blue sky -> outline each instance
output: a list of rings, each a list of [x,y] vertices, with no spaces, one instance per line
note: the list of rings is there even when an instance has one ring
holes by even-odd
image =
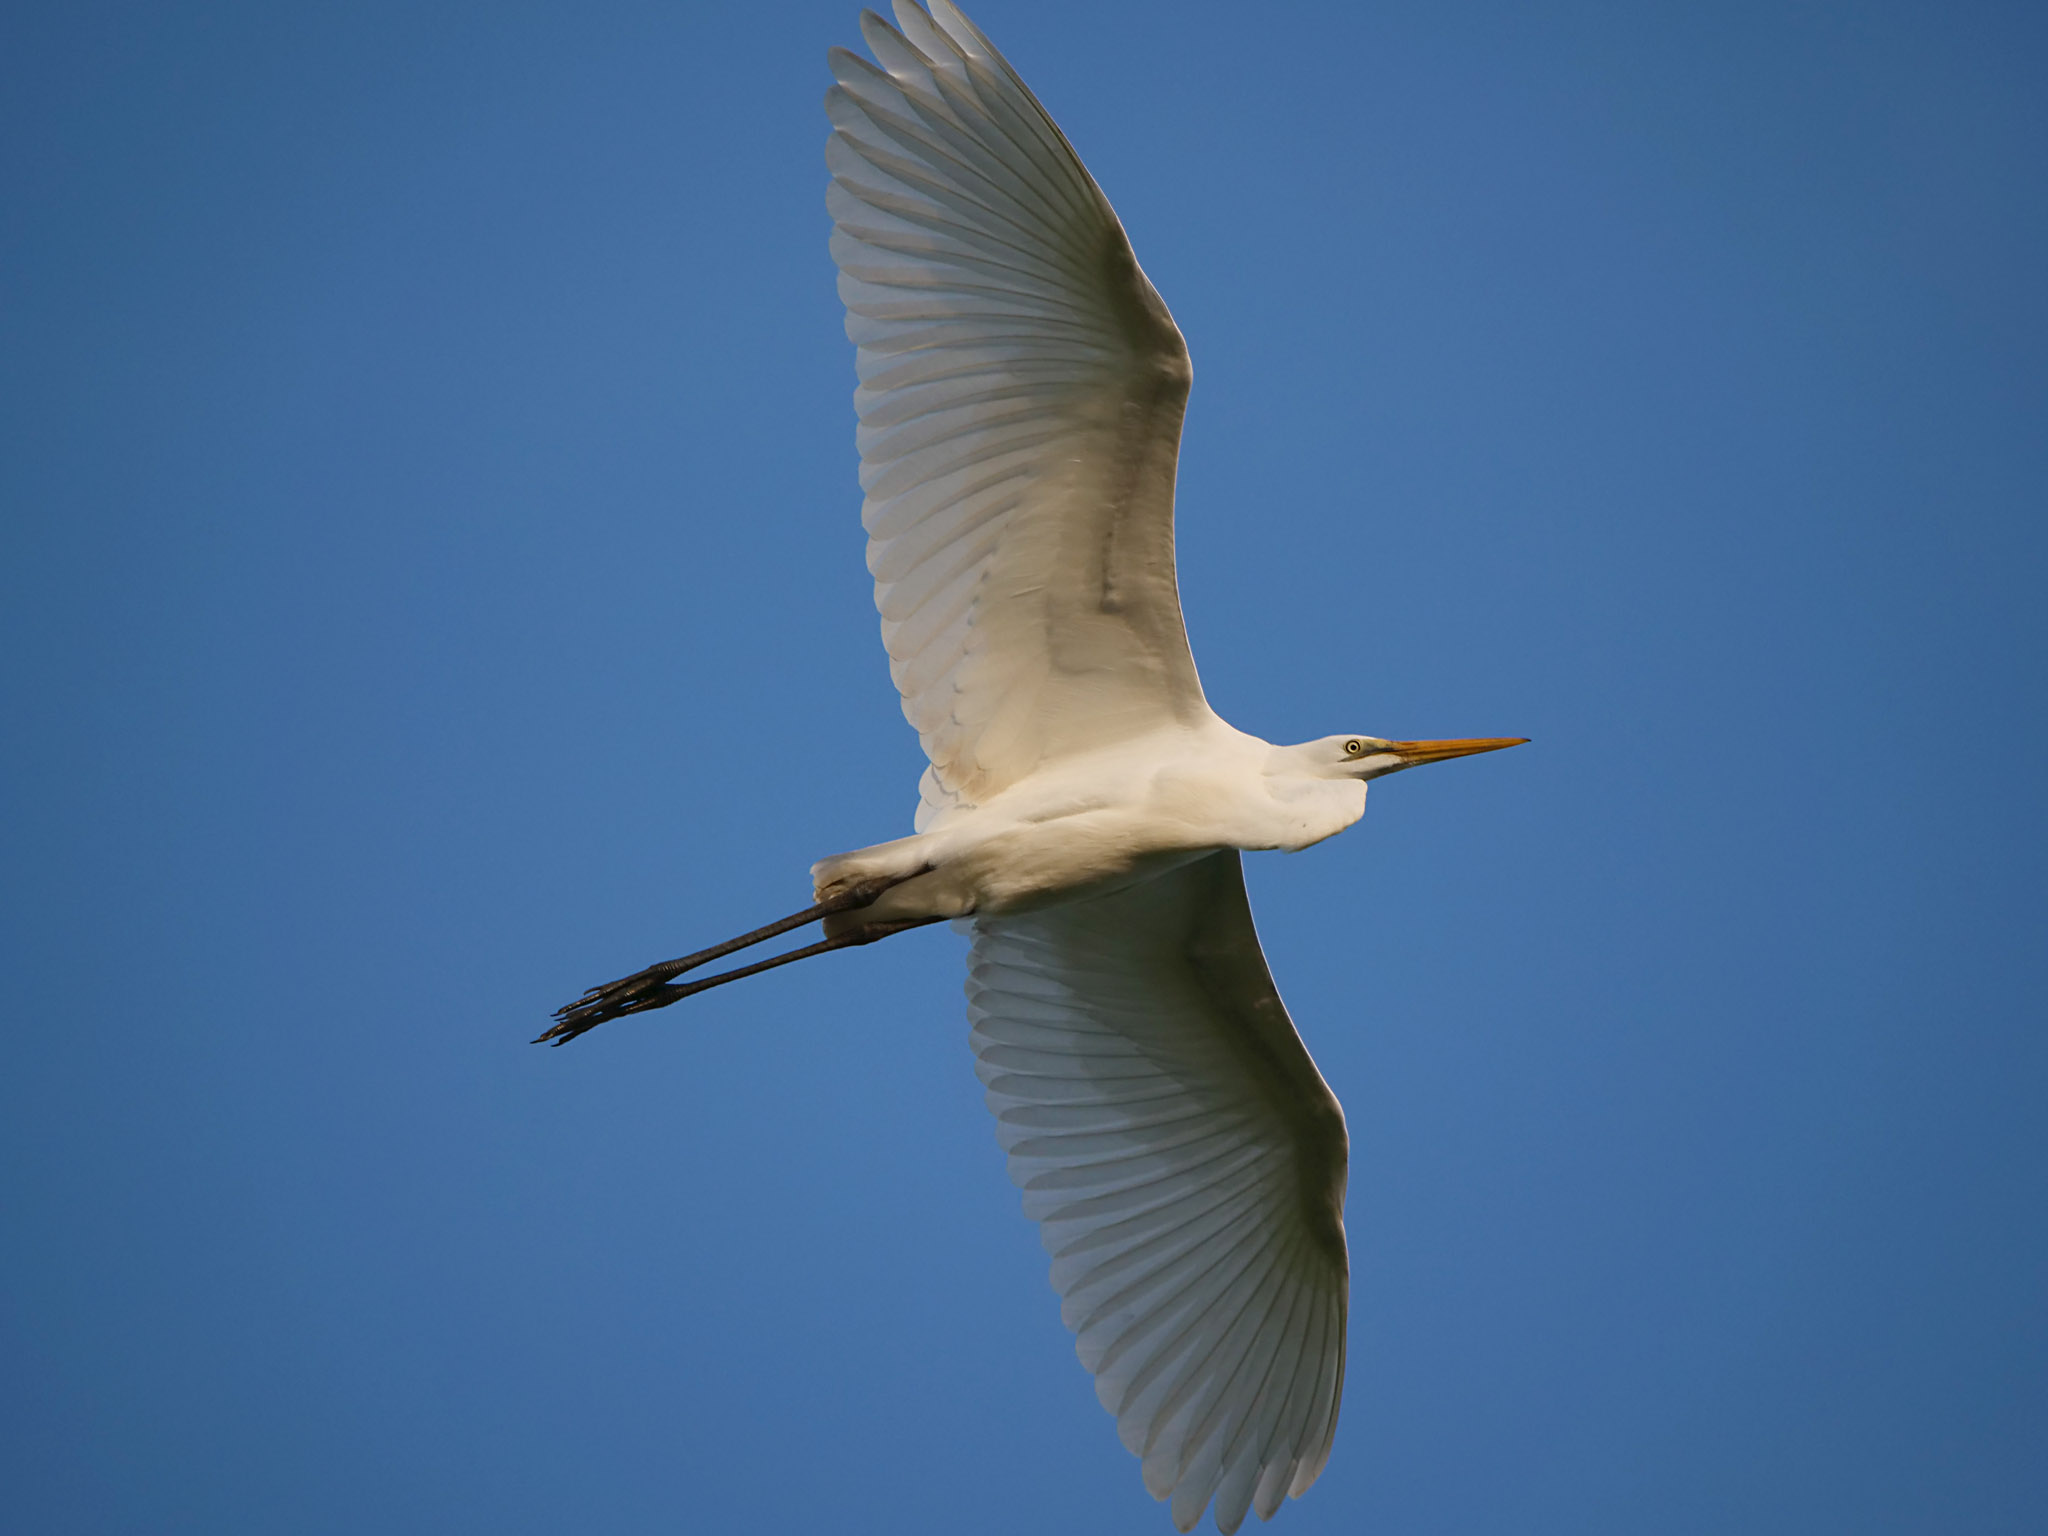
[[[551,1052],[524,1043],[576,991],[800,904],[811,859],[906,831],[919,758],[890,692],[860,559],[847,346],[825,247],[823,49],[856,38],[852,6],[83,5],[16,7],[0,25],[0,640],[6,647],[5,981],[14,1020],[0,1084],[0,1483],[21,1529],[47,1532],[1167,1531],[1079,1369],[982,1108],[965,1038],[959,938],[939,929],[787,971]],[[1535,746],[1390,780],[1345,838],[1248,867],[1273,970],[1352,1127],[1353,1328],[1345,1413],[1325,1480],[1279,1517],[1291,1532],[2023,1532],[2048,1502],[2048,1048],[2043,1032],[2044,493],[2048,488],[2048,23],[2026,5],[985,4],[974,14],[1032,82],[1116,203],[1196,359],[1180,504],[1184,604],[1211,701],[1264,736],[1528,734]]]

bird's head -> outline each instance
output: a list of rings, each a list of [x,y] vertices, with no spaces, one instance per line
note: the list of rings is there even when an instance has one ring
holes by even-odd
[[[1361,735],[1342,735],[1323,738],[1294,749],[1309,772],[1321,777],[1369,780],[1415,766],[1524,744],[1528,738],[1485,738],[1438,740],[1391,740]]]

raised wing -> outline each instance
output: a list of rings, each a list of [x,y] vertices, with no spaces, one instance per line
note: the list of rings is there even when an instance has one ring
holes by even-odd
[[[837,85],[828,92],[831,238],[861,381],[856,394],[869,561],[894,679],[930,760],[918,826],[949,805],[981,802],[1046,761],[1207,713],[1181,620],[1173,557],[1172,482],[1191,370],[1180,332],[1138,265],[1114,212],[1054,123],[1004,59],[948,0],[932,0],[931,14],[896,0],[897,29],[866,12],[862,32],[881,69],[842,49],[830,54]]]
[[[1145,1485],[1187,1532],[1214,1496],[1219,1530],[1232,1533],[1252,1506],[1264,1518],[1315,1480],[1330,1453],[1343,1375],[1348,1268],[1342,1217],[1348,1147],[1342,1112],[1290,1023],[1259,949],[1236,851],[1223,851],[1120,893],[1020,917],[976,920],[968,988],[977,1066],[1028,1215],[1039,1221],[1066,1323],[1127,1448],[1142,1458]]]

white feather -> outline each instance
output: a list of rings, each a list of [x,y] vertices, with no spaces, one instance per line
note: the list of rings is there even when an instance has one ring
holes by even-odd
[[[1056,758],[1208,715],[1183,629],[1174,574],[1171,519],[1174,464],[1189,378],[1186,348],[1106,201],[1057,128],[1011,69],[959,12],[941,2],[930,15],[899,4],[900,32],[870,15],[862,30],[881,67],[836,50],[829,96],[832,244],[862,382],[856,394],[869,557],[894,679],[933,766],[919,804],[920,831],[954,806],[978,804]]]
[[[1329,1455],[1343,1367],[1347,1264],[1341,1216],[1347,1155],[1342,1113],[1288,1020],[1259,950],[1236,852],[1226,850],[1108,896],[976,923],[968,989],[978,1070],[1028,1213],[1040,1222],[1067,1324],[1127,1447],[1142,1458],[1147,1489],[1171,1501],[1176,1526],[1189,1530],[1214,1495],[1219,1529],[1230,1533],[1254,1504],[1262,1515],[1312,1482]]]

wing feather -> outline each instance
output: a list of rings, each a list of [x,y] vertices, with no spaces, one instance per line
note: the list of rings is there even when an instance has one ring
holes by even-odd
[[[1172,480],[1190,373],[1183,339],[1137,263],[1115,214],[1045,110],[981,33],[945,0],[928,13],[899,0],[895,25],[865,14],[861,31],[876,63],[834,49],[829,93],[832,246],[861,381],[855,395],[870,564],[895,684],[932,765],[920,792],[919,829],[955,805],[977,803],[1057,757],[1207,714],[1182,625],[1173,561]]]
[[[1140,1457],[1145,1484],[1187,1531],[1212,1501],[1222,1531],[1308,1487],[1327,1459],[1341,1386],[1348,1267],[1341,1216],[1347,1146],[1341,1113],[1288,1020],[1259,950],[1236,852],[1226,850],[1124,891],[1035,913],[977,920],[968,986],[977,1067],[1027,1213],[1039,1222],[1066,1323],[1127,1448]]]

